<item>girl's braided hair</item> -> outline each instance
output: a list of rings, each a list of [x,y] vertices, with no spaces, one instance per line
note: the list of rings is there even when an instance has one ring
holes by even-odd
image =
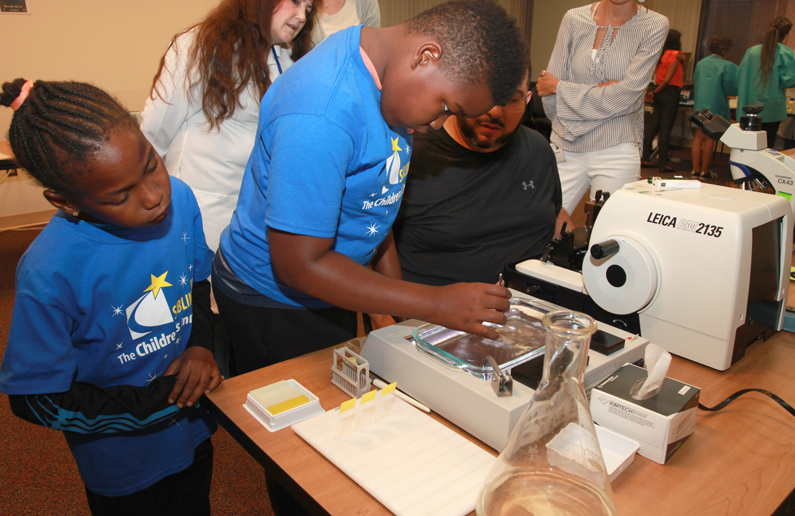
[[[91,154],[108,141],[111,131],[120,126],[137,129],[136,121],[114,98],[101,89],[87,83],[36,81],[28,96],[14,114],[9,131],[8,139],[15,157],[24,168],[46,188],[54,191],[73,201],[80,198],[79,173]],[[0,96],[0,105],[9,106],[19,95],[26,79],[18,79],[3,84]]]

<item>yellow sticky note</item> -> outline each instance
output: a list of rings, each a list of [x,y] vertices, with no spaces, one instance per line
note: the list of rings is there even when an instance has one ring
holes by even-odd
[[[267,411],[272,415],[276,415],[309,402],[309,399],[304,395],[300,395],[298,396],[267,407]]]
[[[382,388],[382,396],[388,395],[396,390],[397,382],[394,382]]]
[[[377,393],[376,389],[363,394],[361,398],[361,403],[363,404],[374,400]]]
[[[342,413],[346,411],[354,408],[356,404],[356,400],[355,398],[344,402],[340,405],[340,413]]]

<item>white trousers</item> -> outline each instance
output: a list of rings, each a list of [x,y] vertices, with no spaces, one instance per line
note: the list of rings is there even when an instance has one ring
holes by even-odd
[[[638,180],[640,172],[640,155],[638,145],[632,142],[625,142],[612,147],[596,151],[581,153],[562,151],[565,158],[563,162],[557,163],[562,189],[562,207],[571,215],[590,186],[590,199],[595,200],[595,193],[599,190],[611,193],[621,188],[624,184]]]

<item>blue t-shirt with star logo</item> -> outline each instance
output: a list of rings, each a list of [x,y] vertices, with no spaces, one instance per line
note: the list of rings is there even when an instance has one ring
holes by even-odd
[[[167,218],[157,226],[131,229],[93,225],[58,212],[20,259],[16,273],[16,295],[6,350],[0,370],[0,391],[13,396],[67,392],[74,381],[102,387],[124,385],[141,387],[163,375],[170,363],[184,351],[192,328],[192,284],[210,277],[212,253],[206,245],[199,208],[191,190],[180,180],[170,176],[172,188],[171,202]],[[133,431],[113,433],[90,433],[64,432],[84,483],[93,493],[108,496],[121,496],[144,489],[166,476],[186,469],[193,461],[195,448],[210,436],[217,426],[205,411],[194,408],[181,410],[166,421]]]
[[[413,139],[404,128],[391,128],[383,119],[380,109],[381,95],[360,54],[360,27],[353,27],[332,36],[287,70],[268,90],[262,101],[257,137],[243,180],[239,200],[230,225],[222,235],[220,247],[224,257],[238,278],[260,293],[281,303],[306,308],[328,307],[328,303],[285,286],[273,272],[267,232],[268,227],[295,234],[333,239],[332,249],[367,267],[395,221],[404,189]]]

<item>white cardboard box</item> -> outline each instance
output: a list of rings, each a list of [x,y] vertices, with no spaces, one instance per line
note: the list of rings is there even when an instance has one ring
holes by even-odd
[[[634,400],[630,394],[630,390],[636,383],[646,380],[647,370],[630,364],[626,364],[592,389],[590,409],[594,422],[637,441],[640,445],[639,454],[663,465],[694,431],[700,389],[666,377],[659,393],[646,400]]]

